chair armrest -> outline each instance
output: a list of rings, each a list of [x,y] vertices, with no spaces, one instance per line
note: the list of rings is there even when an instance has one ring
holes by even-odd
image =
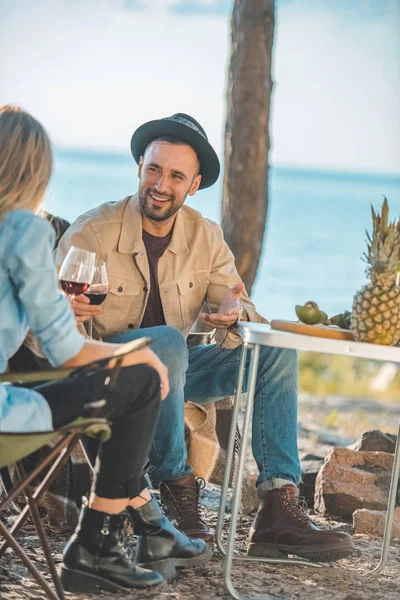
[[[76,368],[71,368],[61,367],[59,368],[33,371],[17,372],[11,372],[0,374],[0,382],[8,382],[13,383],[17,382],[26,383],[38,382],[64,379],[70,375]]]
[[[17,372],[9,372],[0,374],[0,382],[8,382],[13,383],[17,382],[26,383],[59,380],[63,379],[74,373],[74,376],[79,376],[93,372],[99,369],[105,368],[112,360],[116,360],[113,370],[117,372],[124,356],[151,344],[151,338],[147,337],[143,337],[138,339],[122,344],[120,348],[115,352],[113,356],[97,360],[80,367],[60,367],[52,369],[48,369],[35,371]]]

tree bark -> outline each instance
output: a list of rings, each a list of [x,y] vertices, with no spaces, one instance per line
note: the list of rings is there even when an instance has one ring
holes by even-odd
[[[270,142],[268,129],[272,86],[271,69],[274,26],[274,0],[235,0],[232,19],[231,54],[227,99],[227,118],[225,136],[225,165],[222,207],[222,226],[226,240],[235,256],[237,268],[249,294],[254,282],[262,250],[268,203],[268,157]]]

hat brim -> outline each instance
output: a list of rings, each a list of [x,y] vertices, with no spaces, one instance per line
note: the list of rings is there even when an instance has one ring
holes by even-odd
[[[177,122],[161,119],[148,122],[140,126],[134,133],[131,140],[131,152],[136,162],[138,163],[146,148],[152,141],[160,137],[169,136],[178,138],[190,145],[197,153],[200,163],[200,171],[202,178],[199,189],[203,189],[211,186],[217,181],[220,171],[220,163],[217,155],[209,142],[201,135],[187,126]]]

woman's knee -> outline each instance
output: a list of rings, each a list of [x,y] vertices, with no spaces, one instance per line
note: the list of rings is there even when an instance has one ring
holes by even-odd
[[[142,406],[152,404],[157,408],[161,402],[160,395],[160,377],[157,371],[149,365],[145,364],[131,366],[122,368],[119,375],[116,385],[117,395],[122,399],[122,403],[125,408],[134,405],[138,408]]]

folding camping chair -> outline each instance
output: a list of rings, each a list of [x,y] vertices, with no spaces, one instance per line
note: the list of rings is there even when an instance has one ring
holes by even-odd
[[[107,393],[116,382],[123,358],[126,354],[150,344],[150,338],[143,338],[125,344],[115,357],[115,363],[105,377],[105,390],[104,399],[87,405],[92,414],[87,418],[80,417],[69,424],[58,429],[46,432],[12,433],[0,433],[0,468],[15,464],[19,481],[0,503],[0,513],[7,507],[21,494],[25,495],[27,504],[9,530],[0,519],[0,534],[4,539],[0,549],[0,559],[7,547],[11,546],[17,555],[50,600],[65,600],[64,592],[59,578],[44,529],[39,515],[38,501],[58,475],[70,456],[75,446],[83,435],[97,438],[101,441],[106,441],[111,436],[111,429],[106,419],[97,417],[99,411],[106,403]],[[43,576],[34,565],[15,537],[26,519],[30,511],[46,559],[56,592],[52,590]],[[95,372],[109,363],[109,359],[103,359],[76,370],[68,369],[56,369],[48,371],[42,371],[1,375],[0,381],[25,383],[39,381],[62,379],[72,374],[76,376]],[[27,475],[23,466],[22,459],[44,446],[55,443],[49,454]],[[33,491],[30,484],[49,466],[51,466],[37,488]]]

